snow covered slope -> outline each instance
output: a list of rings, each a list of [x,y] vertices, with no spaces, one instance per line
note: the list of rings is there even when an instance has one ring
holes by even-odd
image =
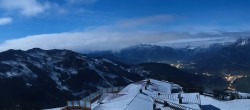
[[[126,85],[134,81],[143,79],[142,73],[130,72],[128,71],[127,67],[117,63],[104,58],[97,58],[85,56],[85,55],[68,50],[44,50],[36,48],[27,51],[17,50],[9,50],[4,52],[0,52],[0,87],[5,89],[0,91],[0,109],[14,105],[20,104],[20,108],[28,106],[32,109],[40,109],[46,107],[50,107],[61,106],[65,105],[67,100],[75,99],[79,99],[87,95],[92,91],[102,88],[115,86],[122,85]]]
[[[0,110],[5,108],[10,109],[18,104],[20,109],[37,109],[61,106],[65,106],[67,100],[77,100],[82,98],[99,89],[115,86],[123,86],[133,82],[141,80],[149,77],[152,78],[168,79],[179,83],[188,84],[186,86],[198,84],[192,81],[198,82],[197,76],[182,71],[167,64],[157,63],[145,63],[138,65],[128,65],[102,58],[93,57],[67,50],[44,50],[37,48],[25,51],[19,50],[11,50],[0,52],[0,87],[5,89],[0,90]],[[155,89],[150,87],[148,88]]]

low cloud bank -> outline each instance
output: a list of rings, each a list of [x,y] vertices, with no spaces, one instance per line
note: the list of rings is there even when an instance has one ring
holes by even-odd
[[[32,48],[53,49],[67,49],[76,51],[80,52],[102,50],[108,50],[117,51],[124,48],[135,45],[144,43],[149,44],[158,44],[163,45],[168,44],[179,43],[178,46],[181,46],[183,43],[183,47],[187,45],[185,43],[190,42],[187,44],[192,44],[192,42],[201,45],[203,44],[198,42],[216,41],[212,43],[216,43],[217,39],[220,42],[225,42],[229,40],[236,39],[240,37],[246,37],[250,34],[248,32],[230,33],[211,34],[207,33],[197,34],[182,33],[168,32],[130,32],[132,33],[124,32],[126,33],[120,32],[107,32],[89,31],[84,32],[70,32],[50,34],[45,34],[29,36],[21,38],[8,40],[0,44],[0,51],[4,51],[10,49],[16,49],[27,50]]]

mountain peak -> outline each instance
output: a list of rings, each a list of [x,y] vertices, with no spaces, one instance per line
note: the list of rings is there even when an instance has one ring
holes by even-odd
[[[238,46],[246,45],[250,44],[250,37],[248,38],[241,38],[239,39],[234,43]]]

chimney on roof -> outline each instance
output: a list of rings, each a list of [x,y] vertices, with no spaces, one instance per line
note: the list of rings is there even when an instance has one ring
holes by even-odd
[[[153,110],[156,110],[156,104],[154,102],[153,106]]]
[[[141,88],[139,91],[141,93],[143,93]]]
[[[181,97],[181,93],[178,94],[179,104],[182,104],[182,98],[184,97]]]
[[[164,101],[164,107],[170,106],[168,105],[170,104],[166,101]]]
[[[162,110],[159,108],[157,108],[155,102],[153,105],[153,110]]]
[[[147,80],[147,85],[151,83],[150,79]]]

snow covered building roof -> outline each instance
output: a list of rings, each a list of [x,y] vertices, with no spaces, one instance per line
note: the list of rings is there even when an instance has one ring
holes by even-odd
[[[182,88],[182,87],[176,84],[170,82],[164,81],[160,81],[152,79],[148,80],[145,80],[131,84],[126,87],[118,93],[104,93],[98,100],[91,104],[91,109],[94,110],[152,110],[156,109],[161,110],[176,110],[174,109],[183,110],[200,110],[200,97],[198,93],[183,93]],[[179,98],[181,98],[181,103],[179,102]]]
[[[201,110],[201,108],[205,110],[250,110],[250,99],[237,99],[230,101],[223,101],[217,100],[212,97],[208,96],[199,95],[199,93],[185,93],[182,91],[182,87],[176,84],[169,82],[165,81],[161,81],[150,79],[150,83],[148,85],[148,80],[144,80],[139,82],[133,83],[125,87],[105,88],[96,92],[89,96],[83,99],[83,101],[76,101],[77,103],[79,102],[76,107],[80,107],[78,106],[83,104],[80,102],[86,102],[82,105],[87,105],[91,108],[86,108],[72,109],[74,110],[132,110],[154,110],[153,107],[154,106],[156,110]],[[67,105],[66,107],[62,107],[50,109],[47,110],[71,110],[71,109],[67,109]],[[98,97],[96,96],[100,97],[93,102],[88,100]],[[179,103],[180,96],[182,100],[182,104]],[[113,92],[119,92],[117,93],[111,93]],[[249,95],[245,93],[244,95]]]

